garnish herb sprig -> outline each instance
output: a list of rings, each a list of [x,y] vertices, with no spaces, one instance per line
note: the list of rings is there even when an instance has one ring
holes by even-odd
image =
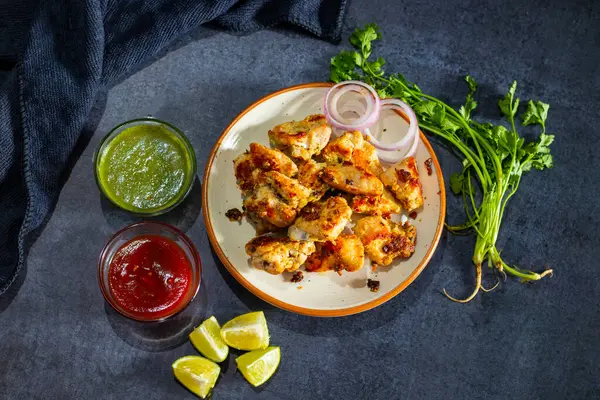
[[[333,82],[349,80],[360,80],[373,86],[382,98],[398,98],[410,105],[417,115],[420,128],[447,141],[462,159],[462,172],[450,175],[450,186],[453,193],[462,196],[467,221],[459,225],[445,225],[448,230],[456,234],[472,231],[477,235],[473,257],[476,274],[474,291],[465,299],[457,299],[444,292],[453,301],[464,303],[473,299],[479,290],[488,291],[482,284],[482,266],[487,261],[488,266],[500,272],[505,278],[507,274],[520,278],[521,282],[532,282],[552,274],[550,269],[538,273],[507,264],[502,258],[496,244],[504,212],[508,201],[518,189],[522,175],[532,169],[541,170],[552,167],[553,162],[549,147],[555,136],[546,133],[546,122],[548,115],[549,105],[540,101],[530,100],[521,116],[522,126],[537,125],[541,131],[537,140],[526,143],[517,131],[515,121],[521,101],[516,95],[517,81],[513,82],[505,96],[498,103],[501,112],[508,122],[508,127],[472,120],[472,114],[477,108],[475,97],[477,84],[471,76],[464,77],[469,89],[464,105],[456,109],[433,96],[425,93],[415,84],[409,81],[400,73],[386,74],[382,68],[386,61],[382,57],[372,58],[372,43],[382,37],[377,24],[369,24],[362,28],[358,28],[350,37],[350,42],[355,50],[341,52],[331,59],[330,78]],[[477,200],[476,192],[478,187],[481,192],[480,201]]]

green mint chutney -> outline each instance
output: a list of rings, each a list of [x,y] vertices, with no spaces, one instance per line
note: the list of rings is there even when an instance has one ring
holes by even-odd
[[[188,193],[193,183],[196,171],[196,163],[194,151],[189,142],[179,130],[171,125],[152,118],[146,118],[127,122],[118,126],[109,133],[100,146],[95,157],[96,177],[101,190],[113,203],[126,210],[137,214],[156,215],[166,212],[178,205]]]

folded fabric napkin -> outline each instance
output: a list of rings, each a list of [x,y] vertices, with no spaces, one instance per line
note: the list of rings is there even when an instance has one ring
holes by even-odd
[[[30,0],[4,7],[8,12],[0,12],[0,69],[10,69],[0,83],[0,295],[5,292],[17,275],[25,259],[25,243],[29,233],[40,227],[54,206],[67,164],[75,156],[74,150],[99,91],[103,87],[116,81],[138,64],[155,54],[175,39],[203,23],[211,21],[228,31],[247,32],[283,23],[294,25],[326,40],[339,41],[346,0],[51,0]]]

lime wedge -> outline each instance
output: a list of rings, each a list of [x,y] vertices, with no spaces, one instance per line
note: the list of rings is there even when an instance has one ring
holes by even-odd
[[[176,378],[180,383],[193,393],[204,399],[214,386],[220,373],[220,367],[213,362],[205,358],[198,356],[185,356],[175,361],[172,365],[173,371]]]
[[[190,340],[194,347],[204,356],[216,362],[222,362],[227,358],[229,349],[227,345],[221,337],[219,324],[215,317],[213,316],[206,320],[189,335]]]
[[[260,312],[253,312],[241,315],[225,323],[221,329],[221,336],[225,342],[230,346],[240,350],[249,350],[264,349],[268,347],[269,343],[269,332],[264,314],[261,310]]]
[[[280,348],[272,346],[262,350],[255,350],[242,355],[235,360],[237,365],[237,367],[249,383],[256,387],[261,385],[267,381],[274,373],[277,369],[280,362]]]

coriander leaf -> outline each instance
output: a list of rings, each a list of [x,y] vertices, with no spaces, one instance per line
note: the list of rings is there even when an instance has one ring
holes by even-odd
[[[515,151],[518,138],[516,133],[507,129],[503,126],[499,125],[494,127],[492,131],[494,136],[497,140],[498,145],[500,146],[510,153],[512,153]]]
[[[381,89],[379,89],[377,91],[378,95],[381,99],[390,98],[388,97],[393,97],[388,94],[388,90],[389,86]]]
[[[541,156],[533,160],[533,167],[539,170],[542,170],[546,168],[552,168],[553,166],[553,158],[551,154],[542,154]]]
[[[358,28],[351,34],[350,38],[350,42],[354,48],[360,49],[367,59],[371,52],[371,42],[381,38],[381,33],[380,33],[378,25],[374,23],[368,24],[362,29]]]
[[[553,158],[551,154],[538,154],[538,155],[528,160],[522,164],[521,169],[522,172],[526,172],[530,171],[532,167],[536,169],[541,170],[548,168],[553,168]]]
[[[523,157],[527,157],[521,168],[524,172],[529,171],[532,167],[541,170],[553,167],[553,159],[551,155],[549,146],[554,140],[554,135],[541,134],[538,141],[529,143],[523,148]]]
[[[514,98],[517,86],[517,82],[514,80],[510,87],[508,92],[503,99],[500,100],[498,104],[503,114],[509,118],[509,119],[513,119],[517,111],[520,102],[519,98]]]
[[[478,86],[477,82],[469,75],[468,74],[465,78],[465,80],[467,83],[469,87],[470,92],[469,95],[470,95],[474,94]]]
[[[422,101],[412,106],[413,110],[423,119],[431,122],[440,127],[444,127],[444,121],[447,121],[445,108],[439,104],[431,101]],[[446,125],[452,125],[451,121],[450,123]],[[458,129],[458,125],[454,130]]]
[[[516,144],[517,152],[521,150],[523,146],[524,142],[524,138],[520,137],[517,135],[516,134],[517,142]]]
[[[445,108],[437,104],[436,104],[433,111],[432,120],[436,125],[441,126],[442,123],[445,119],[446,114],[445,109]]]
[[[518,163],[517,161],[515,167],[512,172],[508,177],[509,181],[509,185],[513,186],[518,185],[522,174],[522,169],[519,168]]]
[[[413,110],[418,114],[422,114],[424,116],[428,117],[429,120],[433,120],[433,116],[436,112],[436,107],[440,107],[435,103],[430,101],[421,101],[413,106]]]
[[[354,72],[350,72],[339,69],[338,69],[331,67],[330,70],[330,80],[336,83],[338,83],[347,80],[352,80],[359,79],[355,74]]]
[[[527,110],[521,115],[523,127],[534,124],[538,124],[545,128],[545,122],[547,118],[549,108],[549,104],[538,101],[534,101],[530,100],[527,105]]]
[[[553,143],[555,136],[555,135],[540,134],[540,140],[538,146],[542,146],[547,148],[549,145]],[[549,148],[548,151],[549,153]]]
[[[464,105],[459,108],[459,113],[464,119],[469,120],[470,120],[470,115],[473,110],[477,107],[477,102],[474,100],[466,100],[468,101]]]
[[[477,84],[475,80],[470,76],[468,74],[465,78],[469,88],[469,93],[467,94],[465,104],[459,108],[459,113],[466,121],[470,120],[470,116],[472,111],[477,107],[477,103],[474,99],[474,95],[477,88]]]
[[[457,130],[461,128],[461,127],[448,118],[445,118],[440,125],[442,127],[441,128],[454,134]]]
[[[406,98],[405,94],[406,88],[404,84],[400,81],[395,79],[391,79],[388,88],[389,88],[388,92],[391,97],[394,97],[404,99]]]
[[[553,143],[555,136],[551,135],[544,134],[542,133],[539,138],[538,142],[531,142],[526,145],[524,149],[527,153],[532,154],[546,154],[550,153],[549,145]]]
[[[407,80],[406,79],[402,74],[398,73],[394,74],[392,74],[389,78],[390,84],[394,84],[394,85],[403,87],[403,90],[408,90],[414,93],[415,94],[421,93],[421,90],[415,85]]]
[[[514,100],[513,109],[513,119],[516,114],[517,113],[520,102],[520,100],[519,98],[515,98]]]
[[[378,57],[376,61],[370,62],[366,62],[365,64],[365,68],[366,68],[372,73],[377,76],[382,76],[385,72],[381,69],[384,64],[385,64],[385,60],[381,57]]]
[[[343,51],[331,59],[330,72],[330,79],[336,83],[341,81],[348,80],[360,79],[360,75],[355,70],[356,66],[360,66],[362,62],[362,57],[358,52]]]
[[[420,120],[424,120],[432,123],[436,126],[441,128],[445,131],[447,131],[453,134],[461,128],[460,126],[447,117],[445,108],[439,104],[431,101],[419,101],[421,102],[411,105]]]
[[[498,104],[502,113],[503,114],[507,116],[511,115],[512,114],[510,93],[507,93],[503,99],[499,100]]]
[[[520,168],[520,171],[523,172],[529,172],[531,170],[532,162],[530,161],[523,163]]]
[[[331,59],[331,64],[337,67],[344,68],[349,70],[353,70],[357,66],[361,66],[362,62],[362,56],[358,52],[352,51],[343,51]]]
[[[450,179],[450,184],[452,192],[456,195],[460,194],[462,191],[464,180],[464,175],[455,172],[451,174]]]
[[[498,125],[500,126],[494,126],[488,129],[481,129],[480,131],[483,136],[489,140],[496,150],[499,148],[507,149],[508,145],[505,138],[507,130],[504,126]]]
[[[486,139],[493,149],[495,154],[501,162],[503,160],[509,155],[515,152],[516,137],[517,137],[515,133],[507,130],[503,125],[495,126],[489,123],[478,124],[474,123],[474,126],[479,135]]]
[[[395,73],[397,74],[391,74],[389,78],[391,83],[396,82],[397,84],[401,84],[407,87],[409,86],[409,83],[403,75],[399,73]]]
[[[419,101],[420,103],[421,99],[415,95],[414,91],[410,87],[411,84],[400,74],[394,74],[389,77],[389,90],[387,91],[391,97],[399,98],[412,105],[416,102],[413,99],[413,98]]]

